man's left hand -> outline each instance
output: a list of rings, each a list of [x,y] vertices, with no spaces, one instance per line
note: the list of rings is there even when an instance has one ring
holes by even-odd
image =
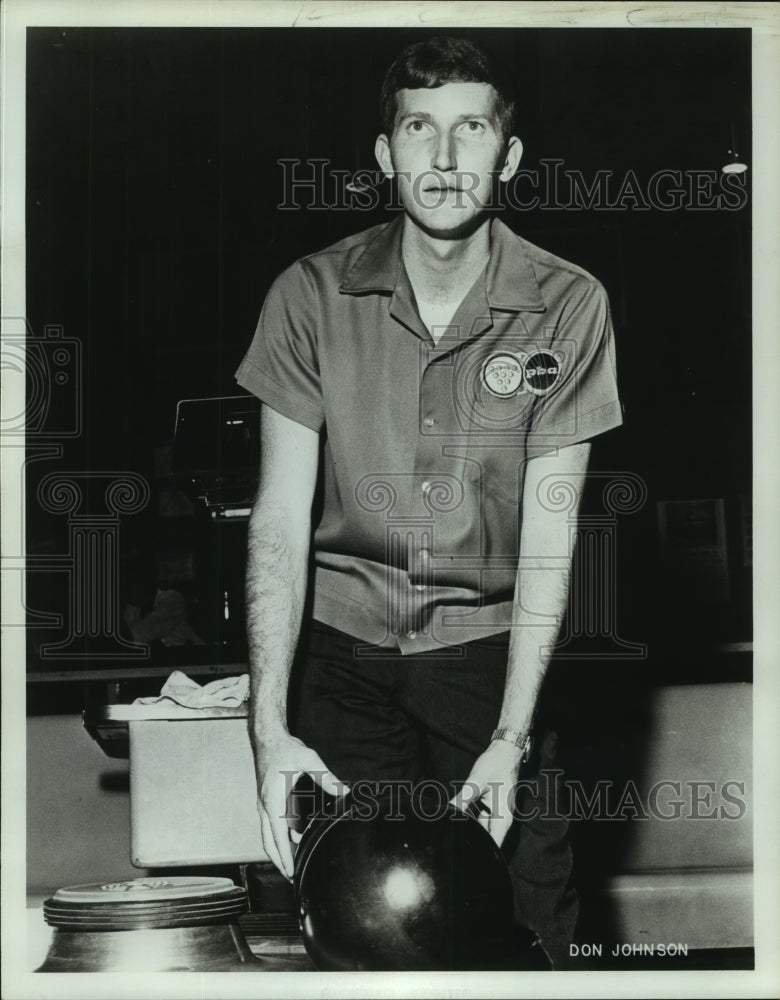
[[[508,742],[496,740],[476,760],[468,777],[459,793],[452,800],[453,804],[463,810],[469,809],[489,832],[498,846],[502,844],[514,818],[513,810],[516,784],[522,763],[522,749]]]

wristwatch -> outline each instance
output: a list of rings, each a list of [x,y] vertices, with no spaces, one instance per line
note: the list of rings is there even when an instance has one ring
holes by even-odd
[[[522,763],[526,763],[530,756],[532,745],[532,741],[530,733],[526,733],[515,731],[503,727],[495,729],[491,736],[490,742],[499,741],[504,741],[509,742],[522,750]]]

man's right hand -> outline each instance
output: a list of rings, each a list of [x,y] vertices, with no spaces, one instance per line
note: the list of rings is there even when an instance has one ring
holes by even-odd
[[[326,792],[335,796],[346,795],[350,789],[330,772],[318,754],[298,739],[286,733],[272,740],[255,741],[254,752],[258,792],[257,805],[261,826],[262,846],[269,858],[285,877],[292,879],[294,867],[287,813],[288,797],[297,780],[306,773]]]

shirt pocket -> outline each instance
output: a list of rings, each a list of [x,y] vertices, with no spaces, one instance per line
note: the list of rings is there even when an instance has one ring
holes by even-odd
[[[527,441],[534,409],[534,398],[525,392],[502,397],[484,393],[475,398],[470,416],[465,453],[465,476],[482,490],[516,506],[521,503],[527,450]]]
[[[523,449],[513,446],[501,446],[493,443],[482,446],[470,445],[466,458],[465,477],[483,492],[499,498],[507,503],[517,506],[521,504],[525,465]]]

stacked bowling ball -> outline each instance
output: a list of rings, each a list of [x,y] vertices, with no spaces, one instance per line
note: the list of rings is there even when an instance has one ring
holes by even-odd
[[[60,889],[44,903],[44,919],[55,928],[47,957],[38,972],[166,971],[252,971],[258,967],[237,921],[247,908],[246,891],[226,878],[174,877],[137,879],[113,883],[79,885]]]
[[[305,831],[296,854],[294,889],[304,944],[314,964],[321,970],[455,970],[547,969],[550,963],[534,935],[513,925],[513,891],[506,863],[491,836],[474,817],[450,805],[433,804],[422,797],[379,795],[366,807],[347,797],[342,806],[314,815]]]

